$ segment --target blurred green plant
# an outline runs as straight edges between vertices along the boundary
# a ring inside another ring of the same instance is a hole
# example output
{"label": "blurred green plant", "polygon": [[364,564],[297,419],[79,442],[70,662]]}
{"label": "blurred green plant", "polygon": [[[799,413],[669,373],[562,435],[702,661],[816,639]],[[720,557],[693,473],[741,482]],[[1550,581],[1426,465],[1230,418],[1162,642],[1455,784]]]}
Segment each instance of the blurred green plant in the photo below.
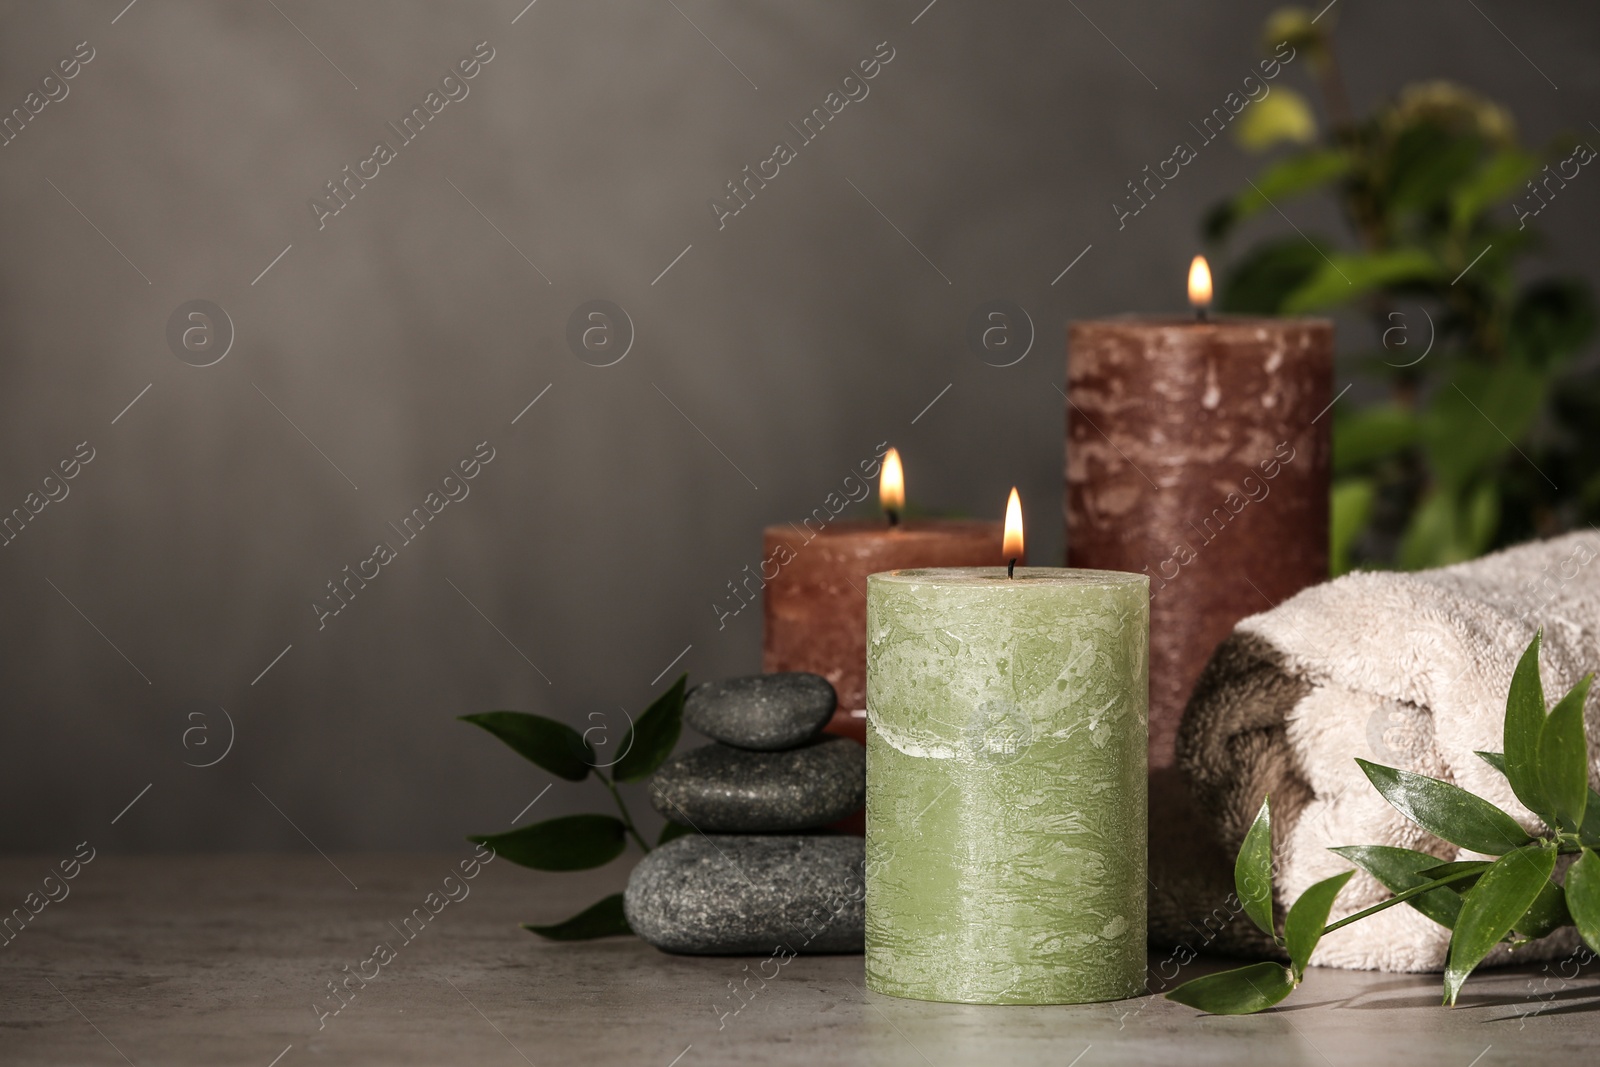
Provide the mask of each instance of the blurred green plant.
{"label": "blurred green plant", "polygon": [[[1501,753],[1475,753],[1507,778],[1514,794],[1543,824],[1533,835],[1502,809],[1453,784],[1409,771],[1356,760],[1366,777],[1392,807],[1429,834],[1464,850],[1498,858],[1447,862],[1425,852],[1384,845],[1341,846],[1330,850],[1367,872],[1394,895],[1377,904],[1327,924],[1336,896],[1355,872],[1348,870],[1310,886],[1288,910],[1280,932],[1274,918],[1270,807],[1266,797],[1238,852],[1235,868],[1236,893],[1246,915],[1286,953],[1290,963],[1263,962],[1190,980],[1166,994],[1167,998],[1213,1014],[1252,1014],[1281,1002],[1303,981],[1313,951],[1324,935],[1403,902],[1452,932],[1443,986],[1443,1004],[1454,1007],[1463,982],[1490,952],[1503,943],[1512,949],[1571,925],[1590,948],[1600,952],[1600,796],[1589,787],[1584,705],[1593,676],[1588,674],[1547,713],[1538,664],[1542,636],[1537,633],[1520,659],[1508,690]],[[1557,859],[1564,854],[1577,857],[1557,882]]]}
{"label": "blurred green plant", "polygon": [[1600,521],[1600,379],[1596,367],[1577,365],[1595,329],[1594,299],[1584,279],[1556,277],[1525,280],[1527,258],[1540,244],[1530,219],[1549,205],[1554,221],[1566,205],[1556,202],[1567,184],[1600,181],[1580,170],[1596,153],[1570,137],[1535,152],[1521,145],[1508,110],[1459,86],[1440,81],[1411,84],[1366,118],[1353,115],[1332,49],[1329,16],[1316,25],[1306,10],[1294,8],[1270,16],[1262,38],[1269,49],[1286,40],[1303,56],[1321,99],[1322,122],[1306,96],[1278,84],[1235,127],[1236,140],[1249,151],[1277,153],[1246,190],[1211,209],[1202,230],[1218,246],[1256,214],[1277,217],[1288,201],[1316,193],[1333,199],[1349,231],[1341,242],[1308,230],[1265,239],[1237,255],[1224,274],[1217,305],[1225,312],[1288,315],[1352,308],[1370,317],[1381,347],[1356,355],[1356,376],[1378,386],[1379,400],[1335,407],[1331,539],[1332,570],[1336,575],[1359,565],[1413,569],[1458,562],[1503,545]]}

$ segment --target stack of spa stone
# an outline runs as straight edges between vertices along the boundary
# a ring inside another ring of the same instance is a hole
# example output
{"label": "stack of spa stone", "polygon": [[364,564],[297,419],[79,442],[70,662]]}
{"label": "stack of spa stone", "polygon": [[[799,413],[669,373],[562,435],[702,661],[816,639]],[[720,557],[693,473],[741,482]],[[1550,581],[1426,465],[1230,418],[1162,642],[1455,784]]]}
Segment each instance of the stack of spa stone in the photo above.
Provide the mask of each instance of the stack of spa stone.
{"label": "stack of spa stone", "polygon": [[836,707],[835,691],[824,677],[807,673],[780,673],[708,683],[692,690],[684,704],[684,720],[714,742],[671,758],[650,779],[650,800],[657,811],[687,832],[650,853],[632,872],[623,905],[630,925],[641,938],[664,951],[696,954],[769,953],[782,944],[792,952],[862,952],[864,937],[864,842],[859,836],[816,832],[862,808],[865,795],[865,750],[854,741],[820,734]]}

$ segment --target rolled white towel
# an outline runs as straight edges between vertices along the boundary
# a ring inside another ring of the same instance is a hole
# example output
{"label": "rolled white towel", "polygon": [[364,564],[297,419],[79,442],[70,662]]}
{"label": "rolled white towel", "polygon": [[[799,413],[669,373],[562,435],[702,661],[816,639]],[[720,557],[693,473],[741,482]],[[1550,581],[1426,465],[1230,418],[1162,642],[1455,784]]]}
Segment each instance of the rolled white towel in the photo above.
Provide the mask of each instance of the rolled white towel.
{"label": "rolled white towel", "polygon": [[[1512,548],[1471,562],[1423,572],[1361,572],[1309,588],[1269,611],[1242,620],[1208,663],[1188,704],[1177,740],[1177,762],[1199,812],[1231,859],[1266,793],[1272,794],[1278,904],[1284,908],[1313,883],[1352,866],[1328,847],[1358,844],[1396,845],[1429,852],[1444,861],[1478,857],[1426,833],[1390,807],[1360,771],[1355,758],[1417,771],[1453,783],[1498,804],[1531,830],[1540,823],[1516,798],[1505,778],[1473,753],[1501,750],[1506,696],[1516,662],[1538,628],[1544,631],[1541,673],[1547,697],[1553,700],[1600,664],[1600,532],[1592,530]],[[1324,939],[1311,961],[1318,965],[1396,971],[1442,970],[1450,932],[1403,904],[1351,925]],[[1487,963],[1554,958],[1577,950],[1576,932],[1569,928],[1511,952],[1502,945]],[[1371,877],[1360,872],[1340,896],[1334,918],[1352,913],[1391,895]],[[1600,701],[1591,697],[1586,712],[1593,784],[1600,764]],[[1241,923],[1231,923],[1210,948],[1260,951]],[[1204,915],[1217,901],[1181,900],[1177,909]]]}

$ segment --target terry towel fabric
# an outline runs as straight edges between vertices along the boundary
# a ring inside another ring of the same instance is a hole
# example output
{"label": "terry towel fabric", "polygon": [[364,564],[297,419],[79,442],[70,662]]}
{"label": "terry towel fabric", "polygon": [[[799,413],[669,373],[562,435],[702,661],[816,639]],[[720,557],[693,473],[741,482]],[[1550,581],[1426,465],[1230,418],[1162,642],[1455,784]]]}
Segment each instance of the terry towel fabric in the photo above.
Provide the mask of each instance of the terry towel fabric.
{"label": "terry towel fabric", "polygon": [[[1247,920],[1205,923],[1224,903],[1233,857],[1265,794],[1272,794],[1278,906],[1284,908],[1313,883],[1352,866],[1328,846],[1385,843],[1430,852],[1444,861],[1477,857],[1424,832],[1389,806],[1361,773],[1355,758],[1417,771],[1456,784],[1501,806],[1531,830],[1539,823],[1516,799],[1506,780],[1473,752],[1501,750],[1505,699],[1516,662],[1538,628],[1544,630],[1541,676],[1551,703],[1589,671],[1600,670],[1600,532],[1592,530],[1511,548],[1474,561],[1425,572],[1361,572],[1307,589],[1273,609],[1241,621],[1209,662],[1188,704],[1177,742],[1177,760],[1190,797],[1225,861],[1200,869],[1153,872],[1152,940],[1171,945],[1203,938],[1208,950],[1261,956],[1272,951]],[[1318,965],[1396,971],[1442,970],[1450,932],[1402,904],[1347,927],[1323,940],[1311,962]],[[1498,948],[1489,963],[1555,958],[1579,949],[1571,928],[1514,951]],[[1341,893],[1333,918],[1356,912],[1390,895],[1363,871]],[[1586,712],[1594,782],[1600,736],[1600,698],[1591,696]]]}

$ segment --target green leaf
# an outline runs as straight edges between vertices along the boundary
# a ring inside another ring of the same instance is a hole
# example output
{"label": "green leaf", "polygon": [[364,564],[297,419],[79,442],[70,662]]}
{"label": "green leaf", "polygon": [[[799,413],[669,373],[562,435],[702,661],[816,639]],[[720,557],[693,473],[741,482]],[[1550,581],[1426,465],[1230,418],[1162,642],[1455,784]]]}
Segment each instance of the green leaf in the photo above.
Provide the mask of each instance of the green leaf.
{"label": "green leaf", "polygon": [[619,893],[607,897],[567,920],[552,925],[522,924],[523,928],[550,940],[565,941],[587,940],[602,937],[629,934],[633,932],[625,916],[623,906],[623,894]]}
{"label": "green leaf", "polygon": [[1368,253],[1331,253],[1314,274],[1284,300],[1283,311],[1287,314],[1298,314],[1341,306],[1363,297],[1374,291],[1403,283],[1437,280],[1447,276],[1435,256],[1419,248],[1402,248],[1391,251]]}
{"label": "green leaf", "polygon": [[1465,860],[1441,864],[1420,872],[1428,880],[1452,879],[1446,888],[1457,897],[1458,905],[1461,896],[1476,883],[1492,864],[1491,860]]}
{"label": "green leaf", "polygon": [[1470,183],[1480,170],[1484,152],[1483,142],[1475,134],[1458,132],[1433,121],[1423,121],[1404,130],[1389,151],[1385,197],[1391,211],[1420,211],[1441,208],[1450,201],[1452,192]]}
{"label": "green leaf", "polygon": [[1453,370],[1451,380],[1436,390],[1422,418],[1422,438],[1432,471],[1439,486],[1457,498],[1465,497],[1467,488],[1496,472],[1502,463],[1517,455],[1518,442],[1522,442],[1536,422],[1548,392],[1549,375],[1528,364],[1506,358],[1492,365],[1466,363]]}
{"label": "green leaf", "polygon": [[1320,938],[1335,898],[1355,872],[1351,870],[1322,880],[1307,889],[1290,908],[1285,921],[1285,944],[1289,954],[1296,981],[1300,979]]}
{"label": "green leaf", "polygon": [[1527,911],[1514,925],[1515,933],[1526,939],[1539,939],[1563,927],[1572,925],[1574,921],[1569,911],[1562,887],[1550,880],[1543,884],[1534,902]]}
{"label": "green leaf", "polygon": [[1506,706],[1503,735],[1504,753],[1501,768],[1519,801],[1549,824],[1553,814],[1545,796],[1538,765],[1539,743],[1546,716],[1546,707],[1539,671],[1539,659],[1543,629],[1536,633],[1520,658],[1511,680]]}
{"label": "green leaf", "polygon": [[1560,700],[1543,723],[1539,741],[1538,756],[1539,775],[1543,793],[1561,827],[1574,833],[1583,822],[1588,796],[1588,755],[1584,724],[1584,703],[1593,675],[1587,675]]}
{"label": "green leaf", "polygon": [[[1350,154],[1342,149],[1321,149],[1293,154],[1266,168],[1254,181],[1254,186],[1215,206],[1206,217],[1204,232],[1208,240],[1217,241],[1224,239],[1237,224],[1277,203],[1322,187],[1344,176],[1351,167]],[[1258,104],[1246,116],[1260,114]]]}
{"label": "green leaf", "polygon": [[1351,555],[1355,542],[1366,527],[1371,515],[1376,495],[1376,484],[1369,478],[1344,478],[1334,483],[1331,493],[1329,534],[1330,542],[1330,576],[1338,577],[1352,568]]}
{"label": "green leaf", "polygon": [[1592,949],[1600,953],[1600,856],[1585,846],[1577,861],[1567,870],[1564,889],[1566,903],[1582,939]]}
{"label": "green leaf", "polygon": [[1469,850],[1490,855],[1502,855],[1528,842],[1531,838],[1513,818],[1487,801],[1452,784],[1408,771],[1383,766],[1357,758],[1357,763],[1375,787],[1396,810],[1432,834]]}
{"label": "green leaf", "polygon": [[1455,502],[1451,494],[1435,488],[1427,493],[1415,506],[1403,532],[1398,558],[1399,565],[1404,569],[1417,570],[1446,565],[1466,559],[1457,548]]}
{"label": "green leaf", "polygon": [[1209,1013],[1220,1015],[1238,1015],[1259,1012],[1282,1001],[1294,989],[1294,981],[1289,969],[1277,963],[1263,962],[1190,980],[1167,993],[1166,998]]}
{"label": "green leaf", "polygon": [[1234,136],[1241,147],[1254,152],[1262,152],[1282,142],[1305,144],[1315,140],[1318,126],[1310,103],[1304,96],[1284,86],[1279,86],[1248,108],[1234,126]]}
{"label": "green leaf", "polygon": [[658,838],[657,847],[677,838],[694,832],[691,827],[669,821],[663,826]]}
{"label": "green leaf", "polygon": [[570,781],[580,781],[587,777],[594,763],[593,753],[576,730],[566,724],[538,715],[514,711],[493,711],[463,716],[459,720],[479,726],[497,737],[519,754],[549,772]]}
{"label": "green leaf", "polygon": [[1499,486],[1489,479],[1485,479],[1473,489],[1464,501],[1462,509],[1461,540],[1470,554],[1468,558],[1476,558],[1489,548],[1499,527],[1501,506]]}
{"label": "green leaf", "polygon": [[1425,496],[1414,512],[1403,536],[1400,557],[1401,566],[1408,569],[1432,568],[1472,559],[1482,554],[1491,544],[1500,520],[1499,488],[1490,480],[1485,479],[1471,487],[1437,487]]}
{"label": "green leaf", "polygon": [[669,757],[680,736],[687,674],[679,676],[672,686],[647,709],[633,725],[623,743],[624,755],[614,764],[613,777],[616,781],[637,782],[647,778]]}
{"label": "green leaf", "polygon": [[[1580,840],[1585,844],[1593,846],[1600,845],[1600,793],[1591,788],[1588,790],[1584,816],[1579,831]],[[1503,774],[1505,770],[1504,755],[1497,753],[1478,751],[1477,755]]]}
{"label": "green leaf", "polygon": [[1506,330],[1507,348],[1522,362],[1541,369],[1565,363],[1584,348],[1595,330],[1596,314],[1593,297],[1587,284],[1573,279],[1549,279],[1533,283],[1519,295]]}
{"label": "green leaf", "polygon": [[1496,861],[1464,896],[1462,908],[1453,933],[1444,982],[1444,1004],[1454,1006],[1463,982],[1494,946],[1502,940],[1533,904],[1553,871],[1556,855],[1556,850],[1539,844],[1510,851]]}
{"label": "green leaf", "polygon": [[1276,939],[1273,917],[1273,905],[1270,804],[1270,797],[1265,797],[1253,823],[1247,832],[1236,859],[1234,876],[1237,895],[1248,917],[1264,932]]}
{"label": "green leaf", "polygon": [[1584,818],[1579,830],[1579,837],[1582,843],[1591,847],[1600,847],[1600,794],[1591,788],[1588,792],[1588,800],[1586,805]]}
{"label": "green leaf", "polygon": [[1323,242],[1311,243],[1298,235],[1262,243],[1235,263],[1228,272],[1218,296],[1218,309],[1225,313],[1274,315],[1281,313],[1285,299],[1324,265],[1321,250]]}
{"label": "green leaf", "polygon": [[[1353,473],[1396,455],[1417,442],[1422,425],[1414,412],[1395,404],[1381,404],[1357,410],[1351,414],[1338,417],[1334,425],[1333,468],[1336,475]],[[1397,343],[1389,349],[1391,361],[1404,364],[1414,357],[1407,354],[1411,349],[1409,338],[1404,346]]]}
{"label": "green leaf", "polygon": [[[1391,846],[1337,846],[1330,850],[1361,867],[1392,892],[1399,893],[1424,884],[1432,879],[1420,874],[1440,864],[1437,857],[1413,850]],[[1449,887],[1442,887],[1409,899],[1407,903],[1430,919],[1447,928],[1453,927],[1461,906],[1460,894]]]}
{"label": "green leaf", "polygon": [[500,834],[470,836],[467,840],[488,845],[498,854],[517,864],[540,870],[555,871],[582,870],[601,866],[620,855],[625,846],[625,825],[618,819],[610,815],[582,814],[555,818]]}
{"label": "green leaf", "polygon": [[[1431,881],[1469,872],[1482,873],[1490,867],[1493,861],[1485,860],[1459,860],[1438,864],[1418,872]],[[1475,878],[1453,883],[1452,888],[1459,892],[1463,891],[1469,885],[1475,883]]]}
{"label": "green leaf", "polygon": [[1492,156],[1469,178],[1457,188],[1451,198],[1451,222],[1458,233],[1464,233],[1483,212],[1521,187],[1525,179],[1537,169],[1537,163],[1531,155],[1516,149],[1505,149]]}

